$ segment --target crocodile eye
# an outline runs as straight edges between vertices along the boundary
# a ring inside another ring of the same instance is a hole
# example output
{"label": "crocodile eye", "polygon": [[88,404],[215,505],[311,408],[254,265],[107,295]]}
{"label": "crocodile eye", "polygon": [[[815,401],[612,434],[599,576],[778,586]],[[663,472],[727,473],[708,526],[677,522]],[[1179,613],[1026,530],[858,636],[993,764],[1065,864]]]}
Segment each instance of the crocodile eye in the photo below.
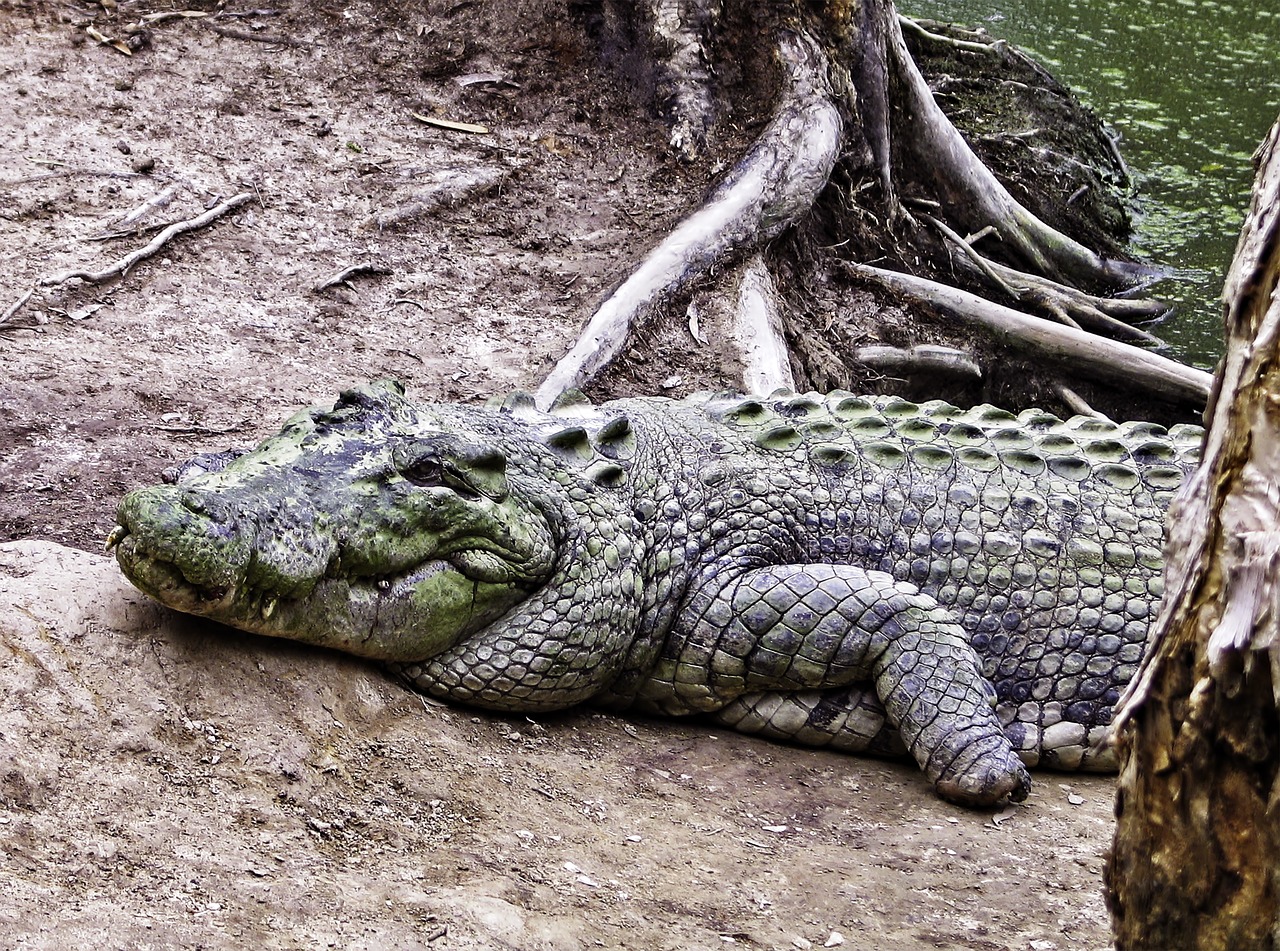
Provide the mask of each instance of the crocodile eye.
{"label": "crocodile eye", "polygon": [[400,474],[408,481],[415,485],[426,487],[440,486],[444,484],[445,473],[443,463],[439,459],[427,457],[418,460],[408,467],[402,469]]}

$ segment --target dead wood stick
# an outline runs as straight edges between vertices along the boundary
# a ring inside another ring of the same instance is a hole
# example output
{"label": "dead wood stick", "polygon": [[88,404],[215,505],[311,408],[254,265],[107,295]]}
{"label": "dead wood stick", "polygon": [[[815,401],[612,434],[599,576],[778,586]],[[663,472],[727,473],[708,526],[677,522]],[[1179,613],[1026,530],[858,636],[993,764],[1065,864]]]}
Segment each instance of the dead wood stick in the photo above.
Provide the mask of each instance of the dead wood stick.
{"label": "dead wood stick", "polygon": [[34,287],[19,298],[0,315],[0,327],[8,322],[27,302],[32,296],[34,292]]}
{"label": "dead wood stick", "polygon": [[1203,406],[1209,397],[1213,375],[1133,346],[1036,318],[948,285],[911,275],[845,261],[845,268],[852,274],[936,308],[950,316],[986,330],[1000,341],[1021,352],[1130,387],[1139,387],[1157,395]]}
{"label": "dead wood stick", "polygon": [[129,253],[103,270],[94,272],[83,270],[71,271],[39,279],[39,285],[46,287],[59,285],[77,279],[94,284],[100,284],[118,276],[123,276],[137,263],[154,255],[175,237],[206,226],[229,211],[244,204],[253,198],[253,193],[245,192],[226,200],[196,217],[175,223],[166,228],[145,246]]}

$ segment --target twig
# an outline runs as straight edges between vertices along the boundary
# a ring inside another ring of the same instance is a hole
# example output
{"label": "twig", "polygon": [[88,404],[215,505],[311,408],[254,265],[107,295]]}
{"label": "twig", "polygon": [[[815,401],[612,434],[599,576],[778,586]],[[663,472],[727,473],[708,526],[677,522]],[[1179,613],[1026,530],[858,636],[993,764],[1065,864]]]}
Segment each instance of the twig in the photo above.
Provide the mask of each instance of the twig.
{"label": "twig", "polygon": [[298,48],[309,48],[315,45],[314,43],[271,34],[259,34],[218,25],[205,20],[206,28],[224,37],[232,39]]}
{"label": "twig", "polygon": [[13,317],[21,307],[25,305],[32,296],[34,292],[34,288],[29,290],[7,309],[0,317],[0,325],[3,325]]}
{"label": "twig", "polygon": [[46,287],[58,285],[77,279],[94,284],[100,284],[118,276],[123,276],[137,263],[155,254],[175,237],[206,226],[229,211],[244,204],[253,198],[253,193],[245,192],[228,199],[194,218],[174,223],[166,228],[147,245],[126,255],[104,270],[93,272],[82,270],[68,272],[39,279],[39,285]]}
{"label": "twig", "polygon": [[392,273],[391,269],[384,266],[368,262],[362,262],[343,268],[328,278],[321,281],[315,285],[314,291],[318,293],[335,286],[346,283],[350,277],[360,274],[387,275]]}

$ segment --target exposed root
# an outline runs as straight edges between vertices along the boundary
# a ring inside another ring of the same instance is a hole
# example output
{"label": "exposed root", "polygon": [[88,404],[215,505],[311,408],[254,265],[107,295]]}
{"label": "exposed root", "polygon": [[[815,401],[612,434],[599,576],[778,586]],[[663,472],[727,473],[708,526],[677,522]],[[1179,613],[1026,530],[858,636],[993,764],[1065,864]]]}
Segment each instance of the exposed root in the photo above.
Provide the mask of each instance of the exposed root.
{"label": "exposed root", "polygon": [[1105,415],[1096,410],[1072,389],[1064,384],[1060,384],[1055,388],[1058,395],[1069,408],[1077,415],[1089,416],[1101,419],[1108,419]]}
{"label": "exposed root", "polygon": [[655,48],[661,52],[666,67],[657,92],[671,123],[670,145],[679,157],[688,162],[695,161],[706,141],[706,135],[712,120],[712,103],[709,89],[711,77],[705,45],[705,34],[715,15],[711,5],[702,0],[648,0]]}
{"label": "exposed root", "polygon": [[808,212],[828,180],[838,156],[843,124],[829,87],[826,56],[809,36],[797,33],[783,33],[779,52],[786,68],[787,85],[777,113],[744,158],[702,207],[679,224],[599,307],[568,354],[559,361],[534,395],[539,406],[546,408],[564,391],[588,383],[621,351],[634,325],[647,319],[678,290],[739,250],[758,247],[775,237]]}
{"label": "exposed root", "polygon": [[844,266],[852,274],[933,307],[971,325],[981,327],[1004,344],[1037,359],[1050,361],[1081,375],[1144,389],[1158,398],[1202,407],[1208,398],[1213,379],[1212,375],[1153,353],[1072,328],[1050,323],[937,281],[845,261]]}
{"label": "exposed root", "polygon": [[[978,253],[972,246],[978,236],[963,238],[947,225],[932,216],[925,217],[949,242],[963,253],[965,262],[978,271],[983,277],[1011,299],[1040,309],[1059,322],[1078,329],[1087,329],[1111,338],[1160,348],[1164,344],[1158,337],[1123,322],[1120,316],[1133,320],[1153,320],[1167,312],[1167,306],[1159,301],[1106,298],[1088,294],[1075,288],[995,262]],[[978,234],[984,236],[996,230],[989,225]]]}
{"label": "exposed root", "polygon": [[981,366],[969,353],[953,348],[934,345],[920,345],[907,349],[882,345],[862,347],[855,354],[856,359],[861,363],[880,372],[901,377],[908,376],[929,377],[951,381],[974,382],[982,380],[984,374]]}
{"label": "exposed root", "polygon": [[0,327],[6,324],[28,301],[33,296],[34,288],[27,291],[1,313],[0,314]]}
{"label": "exposed root", "polygon": [[744,360],[743,385],[745,393],[768,394],[778,389],[795,390],[795,382],[790,363],[789,351],[785,340],[775,284],[762,257],[758,254],[751,257],[744,268],[738,290],[737,305],[732,326],[734,337]]}
{"label": "exposed root", "polygon": [[932,32],[925,25],[927,21],[918,20],[899,14],[897,19],[901,28],[908,30],[922,39],[956,49],[988,56],[1002,52],[1008,48],[1007,42],[1001,39],[991,43],[964,40]]}
{"label": "exposed root", "polygon": [[1133,283],[1150,272],[1144,266],[1106,259],[1044,223],[1013,198],[972,149],[937,104],[905,44],[900,23],[895,16],[885,24],[887,49],[896,102],[894,140],[908,166],[929,170],[929,182],[953,227],[973,231],[993,223],[1000,231],[1004,246],[1032,272],[1062,282],[1088,286],[1114,287]]}
{"label": "exposed root", "polygon": [[374,275],[387,275],[393,272],[386,266],[370,262],[362,262],[343,268],[326,278],[316,283],[313,288],[314,292],[319,293],[335,286],[342,285],[348,286],[349,279],[357,275],[369,274]]}
{"label": "exposed root", "polygon": [[245,192],[224,201],[196,217],[170,225],[157,235],[150,243],[126,255],[106,268],[99,271],[76,270],[41,278],[38,283],[44,287],[56,286],[77,279],[93,284],[100,284],[117,277],[124,276],[135,264],[154,255],[177,236],[206,226],[225,214],[253,199],[254,193]]}
{"label": "exposed root", "polygon": [[411,200],[380,211],[361,222],[359,228],[365,231],[381,231],[400,226],[425,217],[443,208],[455,206],[463,202],[485,194],[499,186],[509,173],[498,165],[481,165],[473,162],[467,165],[452,165],[432,171],[427,181],[418,186]]}

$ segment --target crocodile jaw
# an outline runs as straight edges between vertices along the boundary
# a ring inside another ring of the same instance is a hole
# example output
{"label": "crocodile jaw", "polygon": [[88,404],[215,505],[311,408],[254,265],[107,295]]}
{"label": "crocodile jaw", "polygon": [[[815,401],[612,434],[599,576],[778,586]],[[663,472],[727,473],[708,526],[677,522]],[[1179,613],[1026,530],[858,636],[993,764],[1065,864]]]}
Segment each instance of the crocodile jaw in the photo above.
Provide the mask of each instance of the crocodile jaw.
{"label": "crocodile jaw", "polygon": [[[527,596],[528,587],[506,582],[492,583],[468,577],[452,561],[430,558],[384,577],[354,577],[337,573],[330,562],[322,575],[298,579],[288,592],[251,585],[242,568],[214,576],[204,566],[199,544],[175,544],[174,526],[158,526],[141,514],[155,510],[146,493],[165,491],[159,487],[130,494],[120,508],[118,525],[107,540],[124,574],[135,586],[167,607],[259,634],[329,647],[383,661],[416,662],[435,656],[467,634],[492,621]],[[186,523],[185,538],[206,542],[208,533]]]}

